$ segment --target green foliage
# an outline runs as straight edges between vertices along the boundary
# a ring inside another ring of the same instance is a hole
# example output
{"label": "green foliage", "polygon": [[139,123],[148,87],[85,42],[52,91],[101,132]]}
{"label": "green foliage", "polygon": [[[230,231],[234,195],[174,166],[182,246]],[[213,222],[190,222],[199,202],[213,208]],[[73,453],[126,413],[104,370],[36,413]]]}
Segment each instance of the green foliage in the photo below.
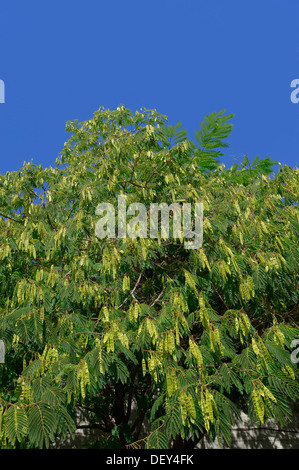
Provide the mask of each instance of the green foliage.
{"label": "green foliage", "polygon": [[[299,216],[298,211],[299,171],[286,166],[280,168],[277,174],[269,177],[274,161],[256,158],[251,165],[248,158],[226,170],[218,161],[232,127],[223,111],[207,116],[195,134],[196,143],[189,140],[180,123],[174,126],[167,125],[166,117],[154,111],[144,109],[133,114],[122,106],[114,111],[100,109],[85,123],[71,122],[66,126],[70,136],[54,167],[45,168],[28,162],[20,170],[0,176],[0,337],[6,344],[6,363],[0,365],[0,447],[42,448],[76,430],[75,409],[83,409],[99,432],[99,447],[128,447],[173,448],[197,441],[207,432],[211,438],[230,442],[231,428],[243,409],[254,421],[263,423],[268,416],[283,424],[292,416],[292,408],[299,396],[298,371],[290,356],[292,340],[298,336],[298,314]],[[100,240],[95,236],[96,208],[99,202],[109,202],[116,207],[118,194],[126,194],[128,203],[139,202],[148,207],[153,202],[202,202],[204,207],[203,246],[195,250],[185,250],[182,240],[115,238]],[[142,426],[147,418],[153,427],[147,436],[142,435]]]}

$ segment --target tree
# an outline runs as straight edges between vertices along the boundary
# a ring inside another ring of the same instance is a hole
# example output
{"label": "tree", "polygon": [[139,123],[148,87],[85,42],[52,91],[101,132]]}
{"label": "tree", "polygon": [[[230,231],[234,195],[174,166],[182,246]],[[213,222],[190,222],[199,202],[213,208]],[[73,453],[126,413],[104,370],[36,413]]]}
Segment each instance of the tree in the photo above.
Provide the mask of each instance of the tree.
{"label": "tree", "polygon": [[[206,116],[195,136],[196,143],[190,141],[179,123],[175,126],[167,125],[166,117],[153,110],[142,109],[134,114],[122,106],[113,111],[101,109],[87,122],[68,122],[67,127],[70,136],[54,166],[47,168],[27,162],[20,170],[0,176],[0,338],[5,342],[5,364],[0,365],[1,447],[46,448],[57,438],[75,432],[75,409],[80,408],[88,412],[92,424],[99,429],[99,447],[192,448],[206,432],[212,438],[230,443],[231,428],[243,409],[256,422],[263,423],[268,416],[283,424],[289,420],[299,395],[297,366],[291,360],[292,342],[298,335],[298,311],[299,221],[298,217],[299,171],[284,165],[271,177],[273,160],[256,158],[251,164],[248,158],[228,169],[218,163],[232,127],[229,116],[223,111]],[[139,202],[149,208],[152,202],[204,203],[203,245],[196,249],[185,249],[183,238],[99,238],[94,234],[97,221],[96,208],[100,202],[107,202],[116,207],[119,194],[127,195],[128,203]],[[146,419],[152,427],[144,437],[141,430]]]}

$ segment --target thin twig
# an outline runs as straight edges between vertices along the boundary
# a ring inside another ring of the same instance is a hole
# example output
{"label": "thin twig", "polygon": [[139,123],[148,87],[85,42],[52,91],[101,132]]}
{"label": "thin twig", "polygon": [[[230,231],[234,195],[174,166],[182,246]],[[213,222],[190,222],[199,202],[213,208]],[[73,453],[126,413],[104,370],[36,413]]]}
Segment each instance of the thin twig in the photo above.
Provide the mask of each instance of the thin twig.
{"label": "thin twig", "polygon": [[165,288],[163,288],[163,289],[159,295],[154,301],[151,305],[151,307],[155,305],[160,299],[164,293],[165,292]]}
{"label": "thin twig", "polygon": [[7,219],[11,220],[18,223],[24,224],[24,221],[18,220],[11,217],[7,215],[5,215],[1,213],[0,212],[0,216]]}
{"label": "thin twig", "polygon": [[141,277],[143,273],[142,271],[139,275],[138,279],[134,287],[130,293],[120,306],[118,308],[120,309],[125,303],[129,298],[131,295],[136,301],[135,295],[134,297],[134,293],[140,281]]}

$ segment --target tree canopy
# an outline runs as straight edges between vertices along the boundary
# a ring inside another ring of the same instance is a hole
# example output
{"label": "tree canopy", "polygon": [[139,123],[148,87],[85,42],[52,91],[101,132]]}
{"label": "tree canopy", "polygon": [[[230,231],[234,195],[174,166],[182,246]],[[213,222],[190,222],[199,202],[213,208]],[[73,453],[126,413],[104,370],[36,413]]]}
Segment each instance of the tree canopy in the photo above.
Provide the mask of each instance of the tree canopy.
{"label": "tree canopy", "polygon": [[[291,360],[291,343],[298,336],[299,215],[298,211],[299,169],[284,165],[274,175],[272,159],[256,157],[251,163],[248,157],[228,168],[220,163],[232,128],[230,116],[221,111],[206,116],[192,142],[180,123],[172,127],[156,110],[142,109],[133,113],[122,106],[113,111],[100,108],[89,121],[66,123],[70,136],[53,167],[47,168],[28,162],[20,170],[0,175],[0,337],[5,343],[5,363],[0,365],[0,448],[42,448],[76,430],[75,409],[83,409],[99,432],[98,447],[192,448],[205,434],[222,442],[230,442],[232,426],[244,410],[256,424],[270,417],[283,425],[290,419],[299,395],[298,368]],[[97,221],[96,208],[100,202],[108,202],[116,207],[119,194],[127,195],[128,203],[139,202],[148,207],[154,202],[203,203],[203,245],[197,249],[185,249],[183,239],[143,238],[97,238],[95,231]],[[150,423],[148,434],[142,434],[144,422]]]}

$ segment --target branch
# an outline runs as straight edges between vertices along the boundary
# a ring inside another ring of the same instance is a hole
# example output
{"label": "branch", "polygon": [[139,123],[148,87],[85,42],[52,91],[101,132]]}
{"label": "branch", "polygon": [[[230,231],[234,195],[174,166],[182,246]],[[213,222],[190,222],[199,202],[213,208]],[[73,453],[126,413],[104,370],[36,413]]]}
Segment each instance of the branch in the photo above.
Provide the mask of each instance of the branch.
{"label": "branch", "polygon": [[136,365],[131,378],[131,382],[128,394],[128,401],[127,406],[126,419],[128,423],[130,417],[132,405],[132,401],[134,390],[134,381],[139,368],[139,364]]}
{"label": "branch", "polygon": [[5,215],[1,213],[0,212],[0,216],[4,218],[9,219],[15,222],[19,223],[24,224],[24,221],[21,221],[13,218],[9,216]]}
{"label": "branch", "polygon": [[131,295],[136,301],[135,295],[134,297],[134,293],[141,279],[141,277],[143,273],[142,271],[139,275],[138,279],[134,287],[130,293],[127,297],[118,308],[120,309],[126,302],[129,298]]}
{"label": "branch", "polygon": [[155,305],[160,299],[165,291],[165,288],[163,288],[163,289],[159,295],[154,301],[151,305],[151,307]]}
{"label": "branch", "polygon": [[53,225],[48,213],[44,202],[43,201],[43,206],[46,213],[46,216],[50,226],[51,226],[52,229],[56,231],[57,230]]}
{"label": "branch", "polygon": [[84,425],[77,425],[76,428],[79,429],[100,429],[104,431],[106,431],[101,425],[97,424],[86,424]]}
{"label": "branch", "polygon": [[282,432],[293,433],[298,434],[298,430],[293,430],[285,429],[265,427],[250,427],[246,428],[240,427],[242,428],[232,428],[232,431],[248,431],[252,430],[256,431],[263,430],[269,431]]}
{"label": "branch", "polygon": [[144,409],[140,411],[132,427],[132,430],[134,430],[133,437],[134,440],[136,441],[138,438],[140,434],[142,427],[142,426],[146,412]]}

